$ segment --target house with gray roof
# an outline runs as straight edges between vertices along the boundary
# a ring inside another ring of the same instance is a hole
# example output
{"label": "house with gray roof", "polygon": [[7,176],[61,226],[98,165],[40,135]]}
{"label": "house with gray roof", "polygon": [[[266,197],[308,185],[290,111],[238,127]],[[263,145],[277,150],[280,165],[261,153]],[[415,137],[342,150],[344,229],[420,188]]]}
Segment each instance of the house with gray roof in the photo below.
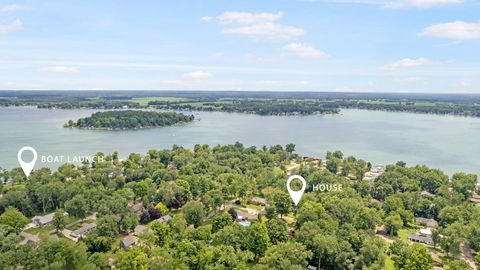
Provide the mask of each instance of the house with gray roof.
{"label": "house with gray roof", "polygon": [[128,249],[136,245],[138,239],[136,237],[132,236],[125,236],[120,242],[120,247],[124,249]]}
{"label": "house with gray roof", "polygon": [[55,214],[55,212],[42,216],[34,216],[32,219],[32,221],[36,226],[41,227],[49,225],[53,220],[53,218]]}
{"label": "house with gray roof", "polygon": [[86,223],[81,226],[81,227],[76,230],[71,232],[70,235],[71,236],[75,238],[77,238],[84,237],[87,233],[96,228],[97,225],[94,223]]}
{"label": "house with gray roof", "polygon": [[146,227],[148,226],[141,225],[137,225],[134,229],[133,235],[138,236],[144,232],[146,232],[150,231],[150,228]]}
{"label": "house with gray roof", "polygon": [[163,216],[157,219],[157,221],[161,222],[162,223],[168,222],[168,221],[172,219],[173,218],[169,215],[164,215],[166,216]]}
{"label": "house with gray roof", "polygon": [[413,242],[416,242],[425,244],[433,246],[434,244],[434,243],[431,236],[426,236],[414,234],[410,234],[408,237],[409,240]]}
{"label": "house with gray roof", "polygon": [[250,203],[254,204],[255,205],[268,206],[268,203],[266,199],[264,198],[257,197],[253,197],[250,201]]}
{"label": "house with gray roof", "polygon": [[421,191],[421,196],[429,198],[435,198],[436,196],[436,195],[424,190],[425,191]]}
{"label": "house with gray roof", "polygon": [[422,225],[427,227],[428,228],[434,228],[438,226],[438,222],[436,220],[428,218],[421,217],[417,217],[416,220],[416,222]]}

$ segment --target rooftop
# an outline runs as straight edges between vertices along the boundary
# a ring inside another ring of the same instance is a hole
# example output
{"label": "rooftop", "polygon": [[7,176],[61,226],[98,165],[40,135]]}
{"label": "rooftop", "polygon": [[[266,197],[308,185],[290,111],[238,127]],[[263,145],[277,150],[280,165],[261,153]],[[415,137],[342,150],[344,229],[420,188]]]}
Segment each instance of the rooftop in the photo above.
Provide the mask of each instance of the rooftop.
{"label": "rooftop", "polygon": [[168,221],[172,219],[173,218],[169,215],[164,215],[166,216],[163,216],[157,219],[159,222],[163,223]]}
{"label": "rooftop", "polygon": [[416,220],[416,222],[428,227],[434,228],[435,227],[439,224],[438,223],[436,220],[428,218],[421,217],[417,217]]}
{"label": "rooftop", "polygon": [[84,223],[81,227],[71,233],[72,236],[79,236],[84,234],[89,231],[93,229],[97,226],[95,223]]}
{"label": "rooftop", "polygon": [[41,225],[51,223],[55,214],[55,212],[42,216],[34,216],[32,219],[32,221],[36,223],[40,223]]}
{"label": "rooftop", "polygon": [[428,245],[432,245],[434,244],[432,239],[431,237],[427,237],[414,234],[410,234],[408,237],[408,239],[412,241],[417,242],[423,243]]}
{"label": "rooftop", "polygon": [[137,225],[134,229],[134,235],[138,236],[139,235],[146,231],[150,230],[149,229],[147,226],[141,225]]}
{"label": "rooftop", "polygon": [[121,245],[124,247],[129,247],[133,245],[137,242],[137,238],[133,236],[128,236],[124,237],[121,241]]}

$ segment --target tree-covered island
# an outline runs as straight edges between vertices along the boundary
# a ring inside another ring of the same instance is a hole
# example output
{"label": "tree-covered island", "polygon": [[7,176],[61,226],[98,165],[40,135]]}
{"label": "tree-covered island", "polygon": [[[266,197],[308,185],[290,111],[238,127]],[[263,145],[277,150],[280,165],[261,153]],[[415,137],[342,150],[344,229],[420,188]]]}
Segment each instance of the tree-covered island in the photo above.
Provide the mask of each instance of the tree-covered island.
{"label": "tree-covered island", "polygon": [[109,129],[113,130],[138,129],[158,127],[169,126],[180,123],[186,123],[194,120],[194,115],[186,115],[181,113],[169,112],[141,111],[142,110],[123,110],[119,111],[109,111],[93,113],[90,117],[81,118],[76,121],[70,120],[63,127],[75,127],[93,129]]}

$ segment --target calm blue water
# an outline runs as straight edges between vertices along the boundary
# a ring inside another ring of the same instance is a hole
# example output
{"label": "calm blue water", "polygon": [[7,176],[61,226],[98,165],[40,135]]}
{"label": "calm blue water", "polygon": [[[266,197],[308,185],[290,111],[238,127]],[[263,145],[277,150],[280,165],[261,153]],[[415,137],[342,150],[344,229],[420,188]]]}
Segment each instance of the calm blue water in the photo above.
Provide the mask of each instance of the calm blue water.
{"label": "calm blue water", "polygon": [[[344,110],[338,115],[292,116],[264,116],[215,112],[207,112],[193,113],[202,120],[186,125],[143,130],[125,131],[111,131],[67,129],[61,126],[70,119],[75,120],[80,117],[89,116],[94,110],[43,110],[27,107],[0,108],[0,167],[10,169],[18,166],[17,151],[24,145],[35,147],[39,155],[90,155],[100,151],[106,153],[118,151],[123,157],[132,152],[143,153],[150,149],[170,148],[174,144],[191,147],[197,144],[229,144],[239,141],[246,145],[266,145],[296,143],[297,152],[305,155],[324,156],[326,151],[341,150],[347,155],[351,155],[370,161],[375,164],[387,164],[402,160],[410,165],[423,164],[439,168],[450,174],[457,171],[480,173],[480,142],[480,119],[460,117],[390,112],[354,110]],[[42,164],[37,161],[36,169],[43,166],[57,167],[58,165]]]}

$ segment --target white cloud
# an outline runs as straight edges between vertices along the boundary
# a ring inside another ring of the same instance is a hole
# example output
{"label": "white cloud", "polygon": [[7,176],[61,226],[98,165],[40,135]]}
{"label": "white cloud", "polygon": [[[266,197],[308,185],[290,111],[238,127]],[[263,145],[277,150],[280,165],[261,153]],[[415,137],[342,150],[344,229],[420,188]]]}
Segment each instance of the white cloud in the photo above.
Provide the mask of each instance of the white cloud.
{"label": "white cloud", "polygon": [[282,18],[284,14],[282,12],[274,13],[268,13],[264,12],[260,13],[236,12],[225,12],[217,17],[220,23],[223,24],[237,23],[240,24],[254,24],[268,22],[272,22]]}
{"label": "white cloud", "polygon": [[0,83],[0,89],[5,90],[30,90],[41,89],[45,86],[39,84],[33,83],[26,83],[10,82]]}
{"label": "white cloud", "polygon": [[459,4],[464,2],[464,0],[303,0],[309,2],[324,2],[344,4],[362,4],[377,5],[384,8],[392,8],[396,9],[403,8],[430,8],[444,5],[453,4]]}
{"label": "white cloud", "polygon": [[192,71],[194,72],[185,73],[182,77],[189,79],[204,79],[212,77],[212,74],[208,72],[202,71]]}
{"label": "white cloud", "polygon": [[16,19],[16,20],[8,24],[6,24],[0,25],[0,34],[6,34],[10,32],[17,31],[22,29],[22,22],[18,19]]}
{"label": "white cloud", "polygon": [[308,85],[309,83],[309,81],[303,80],[298,83],[301,85]]}
{"label": "white cloud", "polygon": [[462,21],[451,22],[438,24],[430,26],[424,29],[419,35],[422,36],[442,38],[446,38],[459,40],[478,39],[480,38],[480,22],[476,23],[470,23]]}
{"label": "white cloud", "polygon": [[221,52],[214,52],[216,53],[212,53],[211,56],[211,57],[215,59],[219,59],[223,57],[225,55]]}
{"label": "white cloud", "polygon": [[412,59],[410,58],[405,58],[400,60],[386,65],[381,68],[381,69],[386,70],[395,70],[413,68],[422,66],[427,65],[432,63],[429,59],[423,58]]}
{"label": "white cloud", "polygon": [[208,22],[214,19],[212,18],[214,17],[208,16],[204,16],[200,18],[202,19],[200,20]]}
{"label": "white cloud", "polygon": [[8,4],[10,5],[1,6],[0,8],[0,12],[13,12],[22,11],[26,9],[25,7],[17,4]]}
{"label": "white cloud", "polygon": [[271,39],[282,40],[294,38],[304,35],[304,30],[300,28],[289,26],[277,24],[276,23],[266,22],[252,25],[233,28],[223,30],[223,32],[229,34],[233,34],[247,36],[253,38],[266,38]]}
{"label": "white cloud", "polygon": [[290,43],[281,48],[283,49],[282,50],[289,52],[297,56],[304,58],[312,58],[316,59],[323,58],[327,56],[327,54],[320,50],[315,48],[308,44],[300,43]]}
{"label": "white cloud", "polygon": [[304,35],[304,30],[296,27],[275,23],[285,15],[281,12],[274,13],[264,12],[258,13],[227,11],[216,17],[206,16],[200,18],[205,21],[209,21],[216,19],[220,25],[232,25],[223,29],[223,33],[247,36],[253,38],[259,38],[281,40],[290,39]]}
{"label": "white cloud", "polygon": [[452,4],[458,4],[463,2],[463,0],[396,0],[398,1],[392,1],[385,3],[387,4],[382,5],[387,8],[406,8],[410,7],[421,8],[429,8],[443,5]]}
{"label": "white cloud", "polygon": [[401,78],[395,79],[395,81],[403,83],[415,83],[423,81],[425,81],[425,78],[421,77],[408,77],[404,78]]}
{"label": "white cloud", "polygon": [[183,81],[181,80],[164,80],[163,83],[174,85],[182,85],[183,83]]}
{"label": "white cloud", "polygon": [[47,66],[49,67],[45,67],[41,68],[41,71],[45,72],[56,73],[73,73],[78,71],[78,69],[74,67],[60,66]]}
{"label": "white cloud", "polygon": [[204,79],[207,79],[213,76],[213,74],[209,72],[203,71],[192,71],[194,72],[185,73],[180,77],[182,78],[161,81],[163,82],[162,83],[174,86],[185,87],[189,88],[193,87],[198,86],[203,82],[204,82]]}

